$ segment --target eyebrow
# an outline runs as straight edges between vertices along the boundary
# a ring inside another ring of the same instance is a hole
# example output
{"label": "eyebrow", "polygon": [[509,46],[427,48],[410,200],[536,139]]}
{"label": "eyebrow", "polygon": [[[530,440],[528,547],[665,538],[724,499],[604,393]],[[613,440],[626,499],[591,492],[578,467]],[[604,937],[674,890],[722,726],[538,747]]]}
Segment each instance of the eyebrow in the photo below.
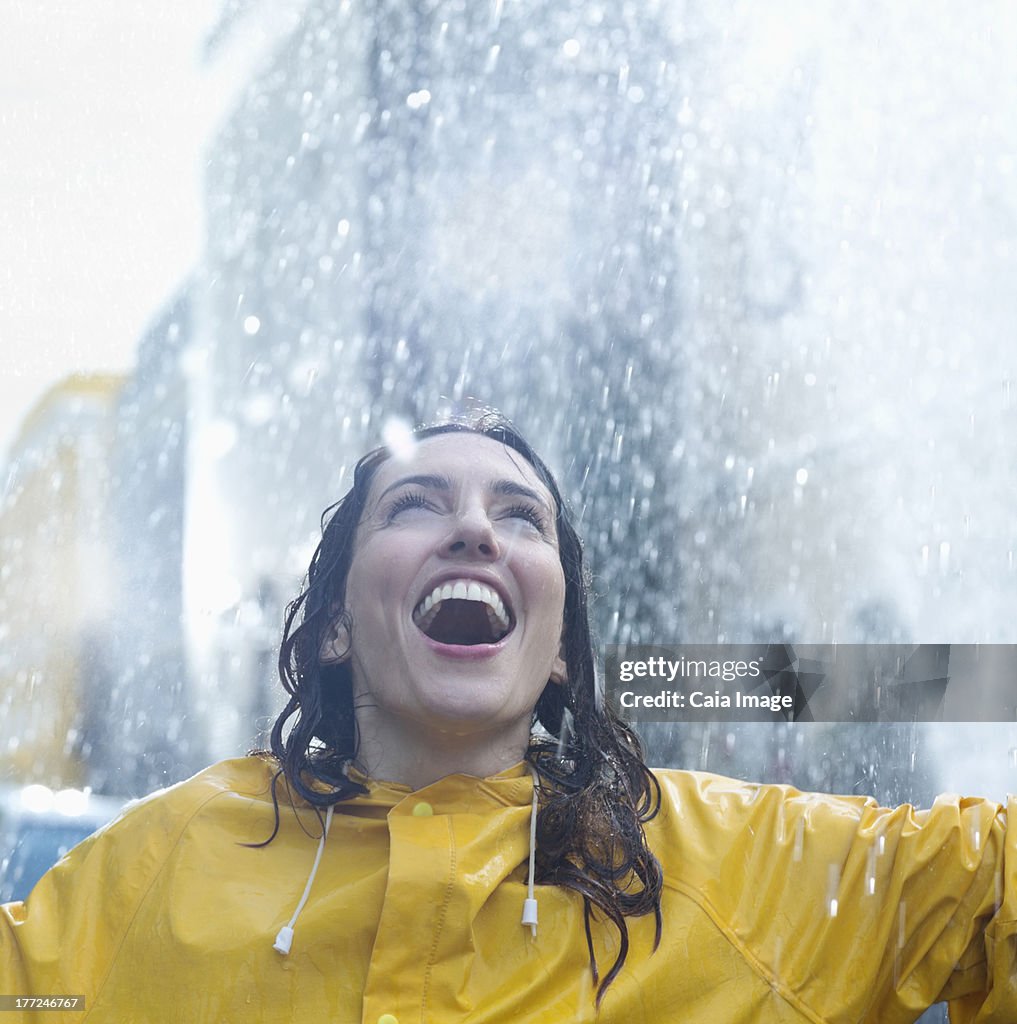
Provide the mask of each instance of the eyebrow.
{"label": "eyebrow", "polygon": [[[385,489],[379,497],[379,501],[391,492],[405,486],[418,486],[428,489],[445,492],[450,492],[454,488],[451,478],[443,474],[423,474],[404,477],[394,482]],[[531,488],[508,479],[502,479],[493,482],[490,486],[491,493],[501,496],[524,497],[537,503],[551,513],[550,505],[540,494]]]}
{"label": "eyebrow", "polygon": [[492,492],[500,496],[511,496],[524,497],[534,501],[551,513],[551,509],[547,501],[531,488],[509,480],[498,480],[491,485]]}
{"label": "eyebrow", "polygon": [[385,489],[379,497],[379,500],[383,499],[387,494],[401,487],[413,485],[420,486],[430,490],[447,491],[452,490],[452,481],[447,475],[413,475],[401,478]]}

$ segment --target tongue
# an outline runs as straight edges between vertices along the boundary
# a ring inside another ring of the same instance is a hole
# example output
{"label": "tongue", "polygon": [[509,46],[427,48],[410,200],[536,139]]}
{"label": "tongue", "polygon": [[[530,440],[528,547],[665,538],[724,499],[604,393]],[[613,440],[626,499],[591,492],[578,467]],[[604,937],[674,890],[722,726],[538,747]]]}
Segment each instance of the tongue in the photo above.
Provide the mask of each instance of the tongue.
{"label": "tongue", "polygon": [[440,643],[465,646],[494,642],[494,637],[487,615],[486,607],[482,602],[459,600],[444,600],[437,614],[425,631],[427,636]]}

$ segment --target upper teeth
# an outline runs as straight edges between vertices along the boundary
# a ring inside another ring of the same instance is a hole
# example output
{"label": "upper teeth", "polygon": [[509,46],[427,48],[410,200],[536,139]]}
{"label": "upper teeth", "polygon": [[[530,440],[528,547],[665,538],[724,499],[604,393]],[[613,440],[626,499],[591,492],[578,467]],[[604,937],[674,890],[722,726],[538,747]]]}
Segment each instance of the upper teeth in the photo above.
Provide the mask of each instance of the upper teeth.
{"label": "upper teeth", "polygon": [[436,586],[418,605],[414,611],[413,618],[419,628],[425,631],[437,614],[442,602],[449,599],[480,602],[486,605],[488,618],[495,632],[506,633],[510,625],[510,619],[500,596],[491,588],[474,580],[462,579],[447,581]]}

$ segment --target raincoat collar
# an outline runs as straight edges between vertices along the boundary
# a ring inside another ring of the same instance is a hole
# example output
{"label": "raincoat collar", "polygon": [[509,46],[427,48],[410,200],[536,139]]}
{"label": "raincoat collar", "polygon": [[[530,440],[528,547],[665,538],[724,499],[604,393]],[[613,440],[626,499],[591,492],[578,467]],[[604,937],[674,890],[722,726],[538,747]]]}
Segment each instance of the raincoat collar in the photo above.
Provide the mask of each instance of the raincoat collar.
{"label": "raincoat collar", "polygon": [[412,805],[426,802],[436,814],[463,813],[487,814],[493,807],[528,807],[532,799],[533,781],[529,767],[524,761],[492,776],[483,778],[458,773],[447,776],[416,791],[406,784],[371,778],[351,767],[348,772],[349,779],[367,787],[368,792],[337,804],[336,811],[342,813],[345,807],[371,807],[394,808],[406,802]]}

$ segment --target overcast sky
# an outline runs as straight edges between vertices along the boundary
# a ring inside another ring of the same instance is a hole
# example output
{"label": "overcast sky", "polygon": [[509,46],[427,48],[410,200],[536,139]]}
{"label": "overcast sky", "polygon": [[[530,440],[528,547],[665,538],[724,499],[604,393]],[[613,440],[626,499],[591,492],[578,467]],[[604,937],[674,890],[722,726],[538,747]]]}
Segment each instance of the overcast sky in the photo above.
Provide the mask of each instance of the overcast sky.
{"label": "overcast sky", "polygon": [[249,18],[242,33],[211,66],[200,67],[200,47],[221,6],[213,0],[179,0],[171,5],[131,0],[0,0],[0,352],[0,457],[6,452],[23,417],[49,386],[74,371],[126,371],[132,366],[139,334],[195,263],[203,246],[202,165],[208,143],[256,61],[270,45],[265,24]]}

